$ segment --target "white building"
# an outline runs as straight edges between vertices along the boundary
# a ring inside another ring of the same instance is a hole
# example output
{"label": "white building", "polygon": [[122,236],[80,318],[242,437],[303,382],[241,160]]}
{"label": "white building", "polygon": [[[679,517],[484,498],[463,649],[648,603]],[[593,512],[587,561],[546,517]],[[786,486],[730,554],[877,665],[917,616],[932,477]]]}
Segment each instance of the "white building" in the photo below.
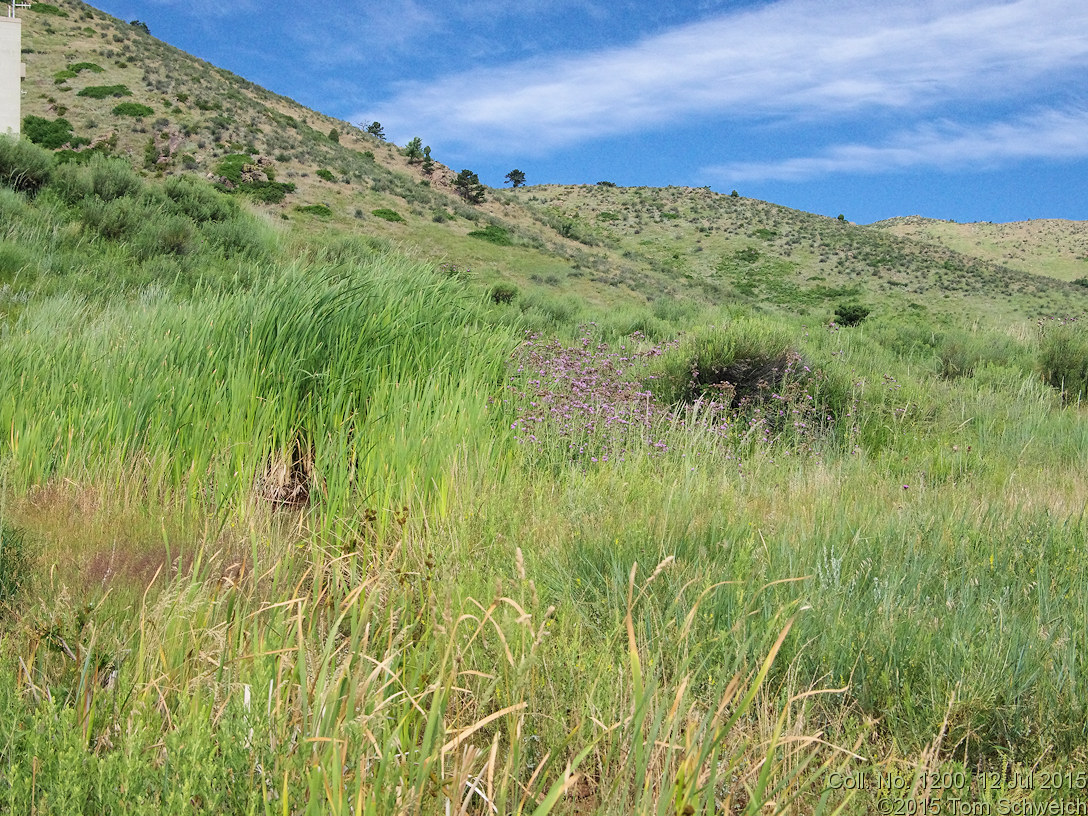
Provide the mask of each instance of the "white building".
{"label": "white building", "polygon": [[18,136],[20,131],[21,119],[21,80],[26,76],[26,65],[22,62],[21,49],[21,20],[14,16],[14,5],[10,5],[9,15],[0,15],[0,134],[7,133]]}

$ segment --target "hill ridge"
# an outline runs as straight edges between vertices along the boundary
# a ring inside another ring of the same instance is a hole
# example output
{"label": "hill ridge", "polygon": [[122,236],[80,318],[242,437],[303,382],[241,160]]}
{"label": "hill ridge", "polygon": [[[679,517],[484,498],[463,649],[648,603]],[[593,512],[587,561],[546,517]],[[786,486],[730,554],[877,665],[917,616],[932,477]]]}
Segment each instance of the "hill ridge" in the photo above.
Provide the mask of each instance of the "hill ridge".
{"label": "hill ridge", "polygon": [[[457,195],[454,170],[436,160],[431,173],[400,148],[358,126],[315,111],[167,44],[142,29],[76,0],[56,0],[57,13],[23,13],[27,72],[23,114],[71,123],[70,145],[80,152],[104,144],[153,176],[192,174],[220,180],[224,162],[230,155],[261,160],[252,177],[292,189],[282,201],[253,205],[300,231],[336,228],[410,246],[423,257],[469,270],[485,285],[513,284],[525,295],[521,308],[560,308],[559,300],[599,307],[648,308],[665,297],[711,304],[725,301],[828,318],[844,300],[863,300],[876,308],[925,310],[941,318],[1023,323],[1045,315],[1083,312],[1088,305],[1083,289],[1039,275],[1055,271],[1000,252],[976,250],[968,241],[922,233],[936,222],[909,215],[865,227],[767,202],[719,194],[705,187],[624,187],[550,184],[488,191],[484,203],[472,205]],[[1073,254],[1088,255],[1088,235],[1051,278],[1075,279]],[[124,115],[122,101],[151,110],[143,115]],[[299,207],[328,214],[316,221]]]}

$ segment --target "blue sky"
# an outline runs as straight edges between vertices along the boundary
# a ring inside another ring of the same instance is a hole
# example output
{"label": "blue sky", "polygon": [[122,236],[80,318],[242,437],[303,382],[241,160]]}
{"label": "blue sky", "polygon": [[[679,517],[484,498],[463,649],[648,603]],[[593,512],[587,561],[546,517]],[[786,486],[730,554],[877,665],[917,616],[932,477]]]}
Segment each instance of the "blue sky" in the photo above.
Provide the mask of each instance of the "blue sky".
{"label": "blue sky", "polygon": [[444,165],[475,170],[486,184],[502,187],[504,174],[516,166],[531,183],[592,183],[605,179],[624,186],[705,186],[862,223],[910,213],[960,221],[1007,221],[1034,218],[1088,218],[1088,2],[1070,0],[678,0],[665,4],[640,0],[390,0],[315,4],[235,0],[101,0],[94,5],[115,16],[147,22],[153,35],[318,111],[355,123],[381,122],[389,138],[401,145],[418,134]]}

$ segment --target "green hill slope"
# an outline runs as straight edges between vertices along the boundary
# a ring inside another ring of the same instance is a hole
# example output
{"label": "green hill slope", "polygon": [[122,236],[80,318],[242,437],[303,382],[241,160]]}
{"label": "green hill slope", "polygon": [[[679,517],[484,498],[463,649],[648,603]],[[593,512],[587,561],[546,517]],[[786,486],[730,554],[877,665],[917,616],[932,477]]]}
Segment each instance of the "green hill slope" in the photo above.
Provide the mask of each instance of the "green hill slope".
{"label": "green hill slope", "polygon": [[[149,174],[190,173],[217,179],[232,160],[236,176],[247,163],[251,177],[292,186],[281,204],[259,205],[299,231],[337,228],[392,240],[427,258],[469,270],[484,283],[512,282],[530,296],[521,305],[547,324],[547,313],[589,307],[651,308],[658,300],[678,298],[710,305],[733,303],[788,311],[825,321],[843,301],[863,301],[871,307],[922,310],[952,321],[1024,324],[1040,316],[1084,312],[1087,293],[1052,279],[1077,277],[1068,253],[1082,253],[1077,243],[1054,241],[1055,260],[1047,262],[1039,240],[1022,249],[1037,259],[1028,264],[1010,252],[980,251],[967,240],[936,245],[929,235],[847,224],[755,200],[717,195],[705,189],[618,189],[605,186],[537,187],[491,193],[483,204],[471,206],[455,194],[452,171],[438,163],[430,174],[395,147],[347,123],[316,113],[173,48],[132,25],[77,2],[60,2],[23,13],[27,72],[23,113],[51,122],[67,119],[80,152],[94,146],[125,156]],[[497,246],[469,235],[490,225],[509,237]],[[329,213],[317,223],[298,207],[327,205]]]}
{"label": "green hill slope", "polygon": [[1051,219],[1012,223],[971,223],[963,224],[916,217],[890,219],[870,226],[898,236],[946,247],[962,254],[998,263],[1013,269],[1070,281],[1088,276],[1088,223]]}
{"label": "green hill slope", "polygon": [[261,90],[77,2],[26,10],[28,131],[50,147],[0,137],[0,813],[60,814],[706,814],[1032,813],[1088,810],[1082,767],[1088,762],[1088,519],[1088,354],[1083,287],[1010,267],[997,258],[704,189],[545,185],[489,192],[480,204],[457,195],[449,168],[426,173],[394,146]]}

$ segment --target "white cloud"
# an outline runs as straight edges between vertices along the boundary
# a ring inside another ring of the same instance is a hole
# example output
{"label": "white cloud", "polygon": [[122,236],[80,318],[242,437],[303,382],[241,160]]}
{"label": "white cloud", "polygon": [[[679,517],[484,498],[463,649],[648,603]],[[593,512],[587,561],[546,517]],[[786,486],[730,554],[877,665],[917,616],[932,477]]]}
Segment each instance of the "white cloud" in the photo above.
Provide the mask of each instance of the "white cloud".
{"label": "white cloud", "polygon": [[657,128],[694,117],[757,118],[843,116],[874,109],[931,110],[944,103],[1012,98],[1053,84],[1055,73],[1088,69],[1088,5],[1079,0],[927,0],[878,3],[855,0],[833,4],[817,0],[781,0],[776,3],[682,27],[628,46],[590,54],[501,65],[400,87],[395,97],[357,117],[381,120],[394,137],[424,133],[430,141],[459,142],[495,150],[512,143],[521,154],[535,147],[542,151],[596,137]]}
{"label": "white cloud", "polygon": [[738,162],[704,169],[703,173],[731,183],[738,181],[799,181],[837,173],[877,173],[920,167],[934,167],[944,169],[983,169],[1003,162],[1028,159],[1061,160],[1088,158],[1088,110],[1047,110],[1006,122],[999,122],[980,127],[973,127],[947,122],[919,127],[912,131],[898,134],[883,145],[846,144],[833,146],[815,155],[770,162]]}

